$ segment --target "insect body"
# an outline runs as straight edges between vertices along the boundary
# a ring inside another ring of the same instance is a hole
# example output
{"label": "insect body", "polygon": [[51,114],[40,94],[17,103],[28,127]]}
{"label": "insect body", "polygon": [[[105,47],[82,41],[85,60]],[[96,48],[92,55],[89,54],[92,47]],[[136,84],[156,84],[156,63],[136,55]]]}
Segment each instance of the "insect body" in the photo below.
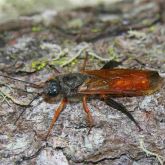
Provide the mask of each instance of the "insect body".
{"label": "insect body", "polygon": [[141,128],[138,123],[122,104],[118,103],[111,98],[113,97],[117,97],[130,96],[128,97],[137,96],[141,96],[151,94],[158,90],[162,83],[162,79],[156,71],[144,70],[122,69],[104,68],[100,70],[86,70],[79,73],[73,73],[62,75],[57,76],[46,83],[43,91],[43,95],[47,101],[48,101],[59,96],[62,97],[61,103],[55,112],[54,116],[47,134],[46,136],[47,138],[56,121],[60,113],[64,108],[67,103],[69,98],[78,97],[82,99],[84,109],[87,114],[88,120],[89,120],[90,128],[92,127],[92,116],[89,109],[87,105],[87,99],[91,98],[98,98],[103,101],[110,106],[120,111],[125,114],[135,123],[137,127],[141,130]]}
{"label": "insect body", "polygon": [[[42,92],[38,94],[38,96],[42,95],[47,102],[52,103],[58,99],[61,99],[60,105],[55,111],[52,121],[47,133],[46,138],[49,136],[50,132],[59,116],[61,112],[65,107],[65,106],[71,98],[82,99],[83,107],[87,115],[87,118],[89,122],[90,130],[94,122],[93,121],[92,116],[89,109],[87,105],[87,100],[91,98],[96,98],[101,100],[111,107],[120,111],[129,117],[136,125],[140,130],[142,130],[138,123],[127,109],[121,104],[111,98],[118,97],[122,97],[126,96],[130,97],[148,95],[153,93],[160,89],[162,84],[163,80],[156,71],[146,70],[125,69],[121,69],[113,68],[120,64],[120,62],[111,61],[104,65],[102,69],[98,70],[84,70],[80,72],[76,73],[71,73],[57,76],[53,77],[43,84],[39,85],[27,82],[31,85],[38,88],[43,88]],[[18,80],[26,83],[28,83],[22,80]],[[12,77],[5,76],[4,77],[10,78]],[[11,78],[15,80],[15,78]]]}

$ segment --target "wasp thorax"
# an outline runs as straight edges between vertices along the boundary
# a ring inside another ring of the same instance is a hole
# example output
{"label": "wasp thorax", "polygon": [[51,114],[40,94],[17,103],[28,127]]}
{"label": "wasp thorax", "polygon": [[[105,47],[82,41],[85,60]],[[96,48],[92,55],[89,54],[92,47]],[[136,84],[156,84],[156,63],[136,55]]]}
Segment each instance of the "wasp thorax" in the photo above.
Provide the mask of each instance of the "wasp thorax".
{"label": "wasp thorax", "polygon": [[53,97],[57,96],[60,92],[60,88],[61,90],[59,82],[56,80],[51,80],[49,81],[48,81],[46,85],[44,90],[44,94],[49,95],[47,96]]}

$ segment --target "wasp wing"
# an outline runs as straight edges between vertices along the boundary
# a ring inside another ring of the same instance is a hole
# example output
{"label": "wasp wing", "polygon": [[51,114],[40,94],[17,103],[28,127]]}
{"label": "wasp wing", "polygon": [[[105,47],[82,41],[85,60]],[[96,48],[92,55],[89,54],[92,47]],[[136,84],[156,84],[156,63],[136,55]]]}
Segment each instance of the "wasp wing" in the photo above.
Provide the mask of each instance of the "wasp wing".
{"label": "wasp wing", "polygon": [[103,69],[99,70],[86,70],[81,73],[89,75],[89,77],[79,88],[78,93],[87,94],[108,94],[116,96],[137,96],[150,94],[158,90],[160,87],[162,83],[162,79],[156,71],[144,70],[124,69]]}

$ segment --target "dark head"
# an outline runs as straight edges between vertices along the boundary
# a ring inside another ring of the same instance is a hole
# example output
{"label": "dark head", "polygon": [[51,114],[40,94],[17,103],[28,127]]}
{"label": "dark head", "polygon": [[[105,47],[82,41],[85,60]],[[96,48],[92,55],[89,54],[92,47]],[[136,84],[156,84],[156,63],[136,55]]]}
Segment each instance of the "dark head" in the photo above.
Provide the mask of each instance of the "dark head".
{"label": "dark head", "polygon": [[47,82],[44,89],[43,93],[47,96],[52,97],[56,97],[60,92],[60,90],[61,88],[58,80],[51,80]]}

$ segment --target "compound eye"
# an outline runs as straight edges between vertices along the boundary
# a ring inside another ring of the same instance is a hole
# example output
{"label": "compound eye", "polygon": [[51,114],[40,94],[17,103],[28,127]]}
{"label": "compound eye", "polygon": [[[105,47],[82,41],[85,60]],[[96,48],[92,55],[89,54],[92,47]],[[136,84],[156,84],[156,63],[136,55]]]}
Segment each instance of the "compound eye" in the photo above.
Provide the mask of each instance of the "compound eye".
{"label": "compound eye", "polygon": [[58,95],[60,91],[60,89],[59,82],[55,80],[52,80],[48,82],[47,86],[44,91],[45,94],[49,96],[54,97]]}

